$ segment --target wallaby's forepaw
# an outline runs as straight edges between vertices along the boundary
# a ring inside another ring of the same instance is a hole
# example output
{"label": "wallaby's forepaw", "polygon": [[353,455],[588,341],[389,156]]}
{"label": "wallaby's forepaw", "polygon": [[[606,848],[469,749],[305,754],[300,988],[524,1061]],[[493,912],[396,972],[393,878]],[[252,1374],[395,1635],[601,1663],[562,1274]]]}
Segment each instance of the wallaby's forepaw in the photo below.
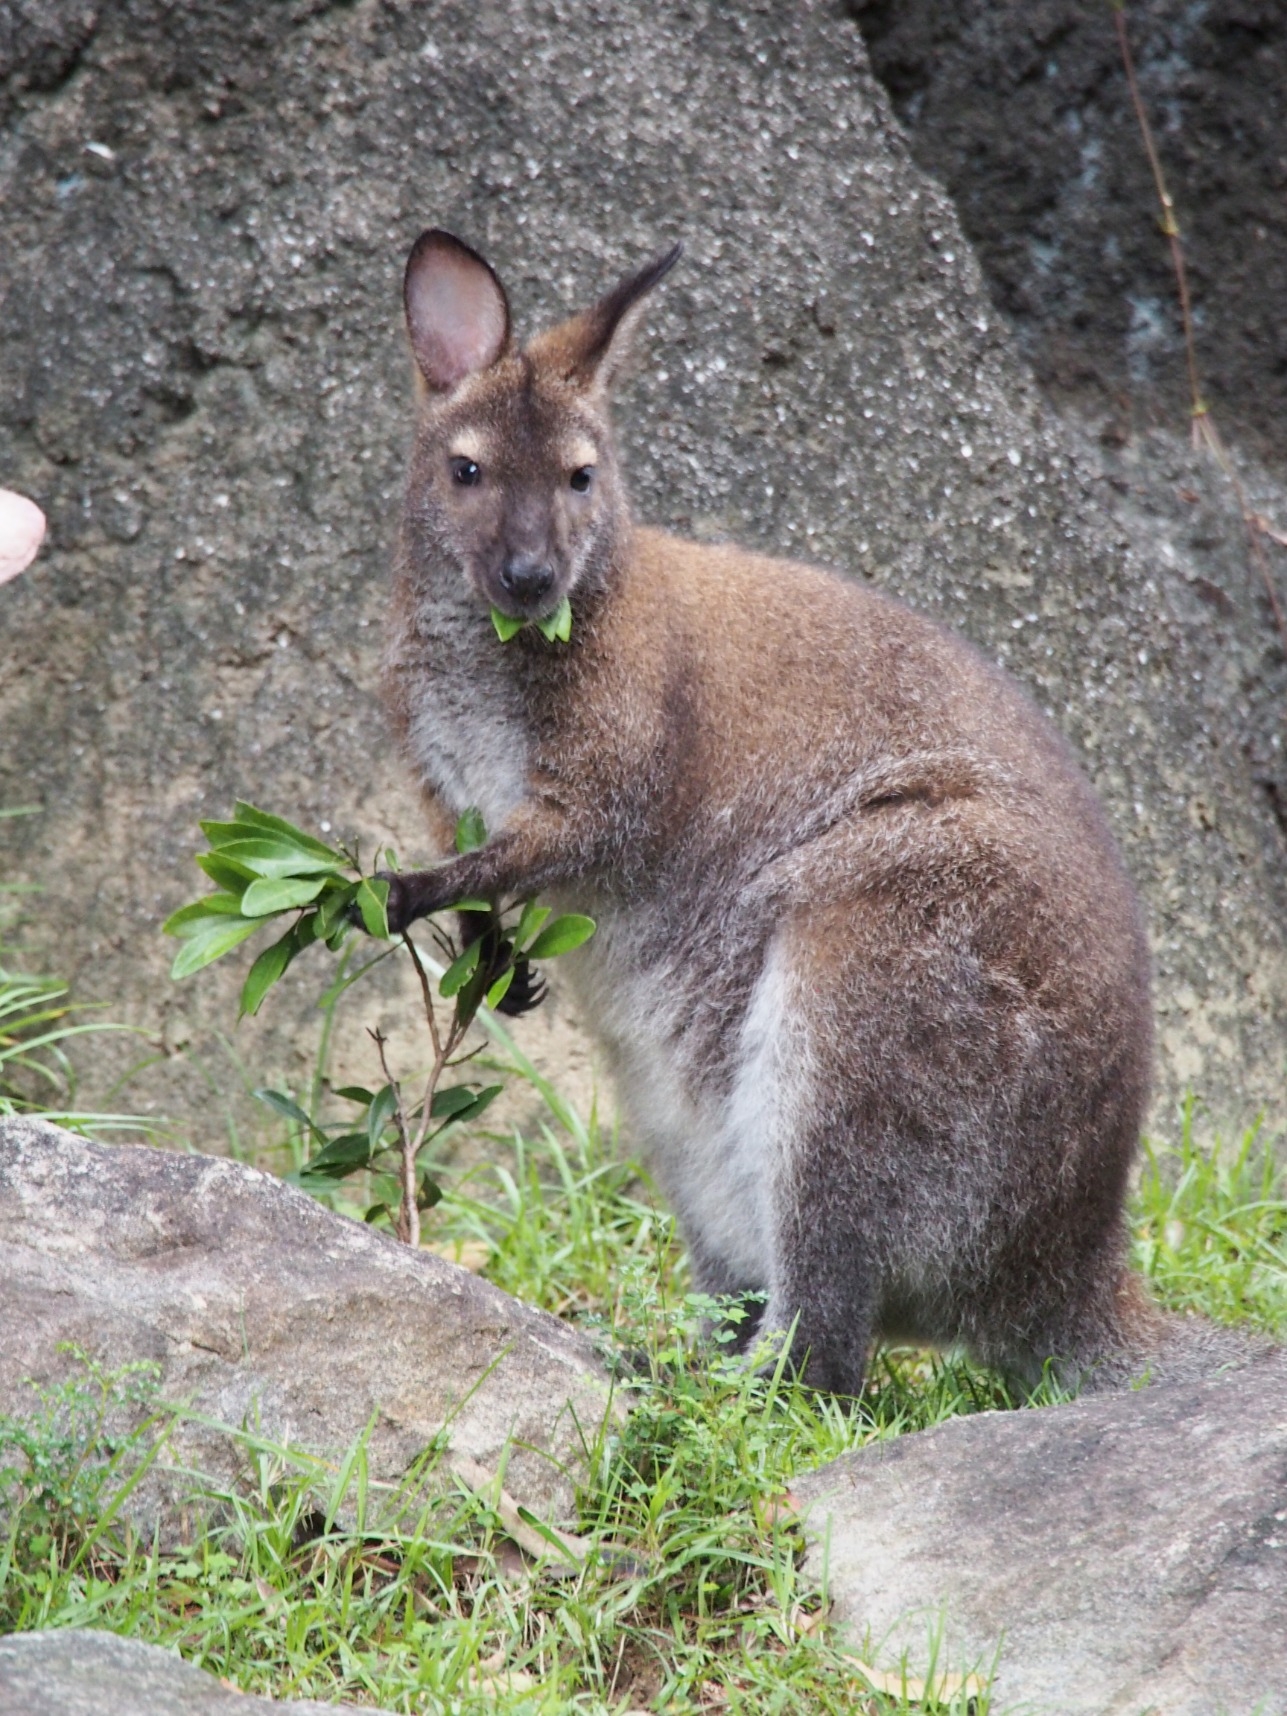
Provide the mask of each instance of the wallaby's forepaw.
{"label": "wallaby's forepaw", "polygon": [[[502,942],[498,917],[484,918],[473,912],[459,913],[459,929],[462,949],[481,939],[483,943],[482,958],[487,975],[486,986],[490,986],[504,971],[512,952],[509,942]],[[534,1009],[544,1000],[548,989],[544,979],[527,957],[521,957],[513,963],[513,973],[508,989],[496,1006],[496,1011],[508,1016],[517,1017]]]}

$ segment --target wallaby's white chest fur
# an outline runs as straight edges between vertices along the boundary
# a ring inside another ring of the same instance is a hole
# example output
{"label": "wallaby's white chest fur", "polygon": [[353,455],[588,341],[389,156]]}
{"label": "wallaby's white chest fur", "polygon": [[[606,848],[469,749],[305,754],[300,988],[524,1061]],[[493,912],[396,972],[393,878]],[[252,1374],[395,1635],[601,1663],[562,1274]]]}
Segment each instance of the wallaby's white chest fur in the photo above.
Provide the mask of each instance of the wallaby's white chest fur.
{"label": "wallaby's white chest fur", "polygon": [[[478,640],[478,627],[462,625],[455,609],[444,602],[434,647],[419,647],[403,666],[400,693],[407,710],[406,743],[423,785],[442,802],[455,820],[471,807],[480,810],[487,830],[501,829],[528,793],[530,743],[527,729],[494,634]],[[433,609],[420,625],[433,625]]]}
{"label": "wallaby's white chest fur", "polygon": [[437,796],[457,819],[469,808],[478,808],[488,829],[500,829],[523,800],[527,791],[527,742],[521,725],[503,714],[467,720],[452,706],[453,700],[427,697],[414,714],[408,730],[409,746],[423,784]]}

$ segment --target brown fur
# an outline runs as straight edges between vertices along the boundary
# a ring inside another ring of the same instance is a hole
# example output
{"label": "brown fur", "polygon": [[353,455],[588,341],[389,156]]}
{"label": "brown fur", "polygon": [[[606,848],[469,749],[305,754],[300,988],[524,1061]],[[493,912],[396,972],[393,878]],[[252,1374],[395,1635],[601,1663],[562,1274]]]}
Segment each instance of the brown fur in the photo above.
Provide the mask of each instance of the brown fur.
{"label": "brown fur", "polygon": [[[606,390],[643,297],[675,258],[661,258],[590,311],[517,350],[499,281],[459,240],[431,232],[420,239],[408,268],[408,320],[423,382],[387,654],[389,703],[444,831],[471,804],[482,808],[491,837],[480,851],[392,881],[391,913],[402,924],[462,897],[548,895],[595,915],[600,929],[574,962],[587,1010],[610,1053],[637,1136],[674,1202],[704,1289],[766,1293],[765,1329],[796,1327],[796,1348],[818,1385],[856,1391],[873,1337],[955,1342],[1030,1382],[1053,1360],[1065,1375],[1118,1382],[1178,1345],[1127,1273],[1122,1201],[1148,1095],[1151,1055],[1149,964],[1140,913],[1099,804],[1063,740],[1017,685],[964,642],[890,598],[817,568],[682,540],[632,524],[616,460]],[[532,627],[502,646],[490,625],[489,603],[522,618],[550,612],[566,594],[575,614],[570,644],[549,643]],[[514,567],[549,584],[527,596],[506,584]],[[589,492],[576,492],[572,473],[593,463]],[[479,473],[461,486],[464,455]]]}

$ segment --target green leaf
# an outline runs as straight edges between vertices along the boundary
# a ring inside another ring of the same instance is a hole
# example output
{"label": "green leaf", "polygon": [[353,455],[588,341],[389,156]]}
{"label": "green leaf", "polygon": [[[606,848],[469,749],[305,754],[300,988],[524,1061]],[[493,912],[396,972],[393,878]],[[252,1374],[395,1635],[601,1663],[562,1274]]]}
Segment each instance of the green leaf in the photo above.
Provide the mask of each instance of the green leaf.
{"label": "green leaf", "polygon": [[241,911],[244,916],[261,918],[309,904],[318,897],[326,886],[325,878],[308,878],[282,877],[278,878],[258,878],[247,886],[241,900]]}
{"label": "green leaf", "polygon": [[421,1184],[416,1198],[417,1208],[422,1212],[432,1208],[440,1201],[443,1195],[441,1186],[434,1180],[425,1178]]}
{"label": "green leaf", "polygon": [[462,912],[491,913],[492,907],[490,902],[477,898],[466,898],[451,903],[446,909]]}
{"label": "green leaf", "polygon": [[387,1219],[389,1215],[388,1205],[381,1203],[374,1203],[367,1210],[363,1218],[364,1223],[373,1224],[383,1219]]}
{"label": "green leaf", "polygon": [[374,1094],[363,1087],[353,1086],[346,1086],[335,1089],[333,1094],[342,1099],[368,1105],[374,1100]]}
{"label": "green leaf", "polygon": [[171,969],[172,979],[180,980],[216,961],[262,927],[258,921],[237,919],[218,918],[197,927],[184,939]]}
{"label": "green leaf", "polygon": [[330,873],[347,880],[342,871],[343,860],[332,856],[308,852],[277,837],[265,834],[231,840],[217,848],[221,857],[234,860],[250,869],[256,877],[282,877]]}
{"label": "green leaf", "polygon": [[538,628],[549,642],[560,641],[569,642],[572,630],[572,613],[569,598],[565,595],[551,614],[535,622]]}
{"label": "green leaf", "polygon": [[593,918],[578,914],[567,914],[557,918],[543,929],[527,951],[531,959],[551,958],[570,951],[583,944],[594,933],[595,925]]}
{"label": "green leaf", "polygon": [[430,1114],[432,1119],[442,1120],[444,1124],[468,1122],[478,1117],[502,1091],[503,1085],[495,1084],[476,1091],[470,1086],[458,1086],[436,1093],[431,1104]]}
{"label": "green leaf", "polygon": [[356,902],[361,913],[364,928],[371,937],[388,940],[390,936],[387,914],[387,903],[389,895],[389,883],[371,878],[364,878],[358,885],[356,891]]}
{"label": "green leaf", "polygon": [[325,1143],[325,1135],[304,1110],[290,1098],[283,1093],[267,1088],[259,1088],[254,1091],[255,1097],[285,1116],[297,1122],[319,1142]]}
{"label": "green leaf", "polygon": [[197,854],[195,862],[219,887],[239,897],[247,883],[254,879],[255,873],[246,866],[229,859],[220,851]]}
{"label": "green leaf", "polygon": [[317,933],[323,937],[330,935],[338,922],[343,921],[348,907],[356,899],[359,885],[355,882],[340,885],[328,878],[319,901]]}
{"label": "green leaf", "polygon": [[503,1085],[498,1084],[484,1087],[477,1095],[472,1105],[453,1117],[457,1123],[467,1123],[477,1118],[503,1090]]}
{"label": "green leaf", "polygon": [[460,1085],[435,1092],[431,1102],[430,1115],[432,1119],[441,1119],[453,1117],[470,1107],[476,1099],[477,1091],[473,1085]]}
{"label": "green leaf", "polygon": [[165,920],[162,929],[164,934],[185,938],[192,934],[196,926],[208,923],[213,919],[223,919],[240,916],[239,901],[227,892],[206,896],[178,910]]}
{"label": "green leaf", "polygon": [[369,1189],[373,1199],[383,1202],[391,1209],[395,1208],[400,1201],[402,1188],[400,1177],[389,1173],[375,1171],[372,1176]]}
{"label": "green leaf", "polygon": [[209,841],[212,848],[217,850],[232,842],[252,837],[256,831],[251,826],[237,822],[227,822],[215,820],[202,820],[198,824],[202,832]]}
{"label": "green leaf", "polygon": [[503,613],[493,605],[491,609],[491,616],[494,627],[498,636],[502,642],[507,642],[520,631],[526,622],[521,619],[517,619]]}
{"label": "green leaf", "polygon": [[295,925],[290,930],[276,942],[261,952],[253,963],[243,986],[239,1007],[239,1018],[256,1014],[269,988],[282,976],[300,948]]}
{"label": "green leaf", "polygon": [[236,801],[234,808],[235,820],[240,823],[283,836],[306,850],[310,850],[319,855],[327,855],[338,863],[343,862],[343,855],[284,819],[258,810],[244,801]]}
{"label": "green leaf", "polygon": [[305,1175],[324,1174],[332,1178],[341,1178],[368,1165],[373,1152],[367,1134],[355,1132],[336,1138],[309,1160],[302,1171]]}
{"label": "green leaf", "polygon": [[395,1113],[397,1102],[396,1093],[392,1085],[386,1084],[376,1094],[372,1100],[367,1117],[367,1131],[370,1153],[374,1154],[380,1146],[383,1132]]}
{"label": "green leaf", "polygon": [[511,964],[491,986],[488,990],[486,996],[486,1003],[490,1008],[495,1009],[503,999],[512,983],[515,973],[515,967]]}
{"label": "green leaf", "polygon": [[390,847],[386,847],[384,854],[384,866],[387,870],[396,872],[399,867],[395,851]]}
{"label": "green leaf", "polygon": [[202,820],[199,825],[214,849],[221,850],[245,840],[268,840],[279,846],[288,847],[302,855],[327,860],[332,867],[342,867],[347,861],[344,854],[331,848],[283,819],[259,812],[240,804],[239,809],[250,813],[244,817],[239,814],[230,821]]}
{"label": "green leaf", "polygon": [[540,906],[534,901],[528,901],[524,905],[518,924],[514,932],[513,941],[515,953],[521,952],[528,942],[542,927],[551,914],[551,908]]}
{"label": "green leaf", "polygon": [[459,818],[455,832],[455,847],[458,854],[466,854],[483,846],[487,838],[487,832],[481,812],[476,806],[470,806]]}
{"label": "green leaf", "polygon": [[482,945],[481,941],[474,941],[448,968],[439,982],[439,993],[445,999],[451,999],[460,991],[473,975],[478,965]]}

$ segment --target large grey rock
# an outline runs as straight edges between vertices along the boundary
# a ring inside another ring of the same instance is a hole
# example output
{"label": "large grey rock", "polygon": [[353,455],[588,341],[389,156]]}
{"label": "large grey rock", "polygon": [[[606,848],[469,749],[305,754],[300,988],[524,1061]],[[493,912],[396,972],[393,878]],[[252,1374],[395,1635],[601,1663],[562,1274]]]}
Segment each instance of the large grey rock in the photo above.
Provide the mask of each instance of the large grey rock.
{"label": "large grey rock", "polygon": [[[142,1359],[160,1366],[160,1398],[222,1425],[251,1428],[269,1440],[333,1458],[345,1452],[370,1424],[368,1467],[373,1482],[394,1482],[445,1431],[445,1469],[456,1453],[494,1473],[505,1466],[507,1491],[546,1516],[568,1517],[585,1449],[610,1408],[607,1378],[586,1340],[569,1327],[451,1264],[331,1213],[304,1194],[242,1164],[136,1146],[101,1146],[40,1122],[0,1120],[0,1397],[19,1411],[35,1394],[23,1384],[58,1381],[74,1368],[59,1343],[71,1343],[111,1368]],[[245,1453],[219,1429],[184,1416],[172,1437],[172,1459],[220,1482],[234,1482]],[[164,1492],[182,1500],[181,1484]]]}
{"label": "large grey rock", "polygon": [[163,1648],[96,1630],[66,1630],[16,1634],[0,1639],[0,1716],[253,1716],[279,1710],[294,1716],[312,1716],[356,1710],[357,1706],[302,1700],[275,1701],[242,1694]]}
{"label": "large grey rock", "polygon": [[818,1578],[825,1559],[836,1620],[884,1667],[906,1650],[912,1672],[924,1672],[930,1629],[946,1638],[939,1665],[998,1663],[990,1710],[1039,1716],[1281,1716],[1287,1709],[1287,1363],[1280,1354],[1199,1386],[1171,1385],[1042,1409],[963,1418],[846,1456],[792,1486],[808,1507],[809,1571]]}
{"label": "large grey rock", "polygon": [[[525,328],[583,301],[628,265],[682,233],[689,257],[655,304],[654,352],[621,412],[640,513],[655,522],[839,563],[963,628],[1023,677],[1085,751],[1151,907],[1160,983],[1179,1038],[1162,1065],[1164,1094],[1189,1082],[1234,1120],[1280,1098],[1287,1011],[1285,836],[1254,779],[1226,693],[1229,677],[1281,700],[1285,670],[1259,614],[1238,607],[1218,639],[1191,587],[1203,552],[1186,542],[1178,561],[1102,509],[1101,484],[1045,409],[996,314],[949,202],[913,163],[852,27],[827,0],[785,6],[607,0],[592,15],[564,0],[247,8],[236,0],[116,0],[97,9],[61,8],[45,32],[17,32],[10,123],[0,149],[7,240],[0,253],[0,469],[51,511],[51,548],[42,565],[0,592],[0,801],[42,802],[44,816],[0,823],[7,871],[44,886],[28,949],[162,1038],[212,1056],[213,1023],[231,1018],[237,960],[174,991],[155,925],[193,886],[194,822],[244,793],[300,819],[422,850],[415,808],[374,703],[379,622],[409,414],[398,283],[409,242],[430,220],[453,227],[496,259]],[[249,1065],[298,1077],[316,986],[304,960],[240,1046]],[[211,1143],[223,1122],[187,1063],[174,1056],[156,1065],[130,1097],[188,1115],[195,1137]]]}

